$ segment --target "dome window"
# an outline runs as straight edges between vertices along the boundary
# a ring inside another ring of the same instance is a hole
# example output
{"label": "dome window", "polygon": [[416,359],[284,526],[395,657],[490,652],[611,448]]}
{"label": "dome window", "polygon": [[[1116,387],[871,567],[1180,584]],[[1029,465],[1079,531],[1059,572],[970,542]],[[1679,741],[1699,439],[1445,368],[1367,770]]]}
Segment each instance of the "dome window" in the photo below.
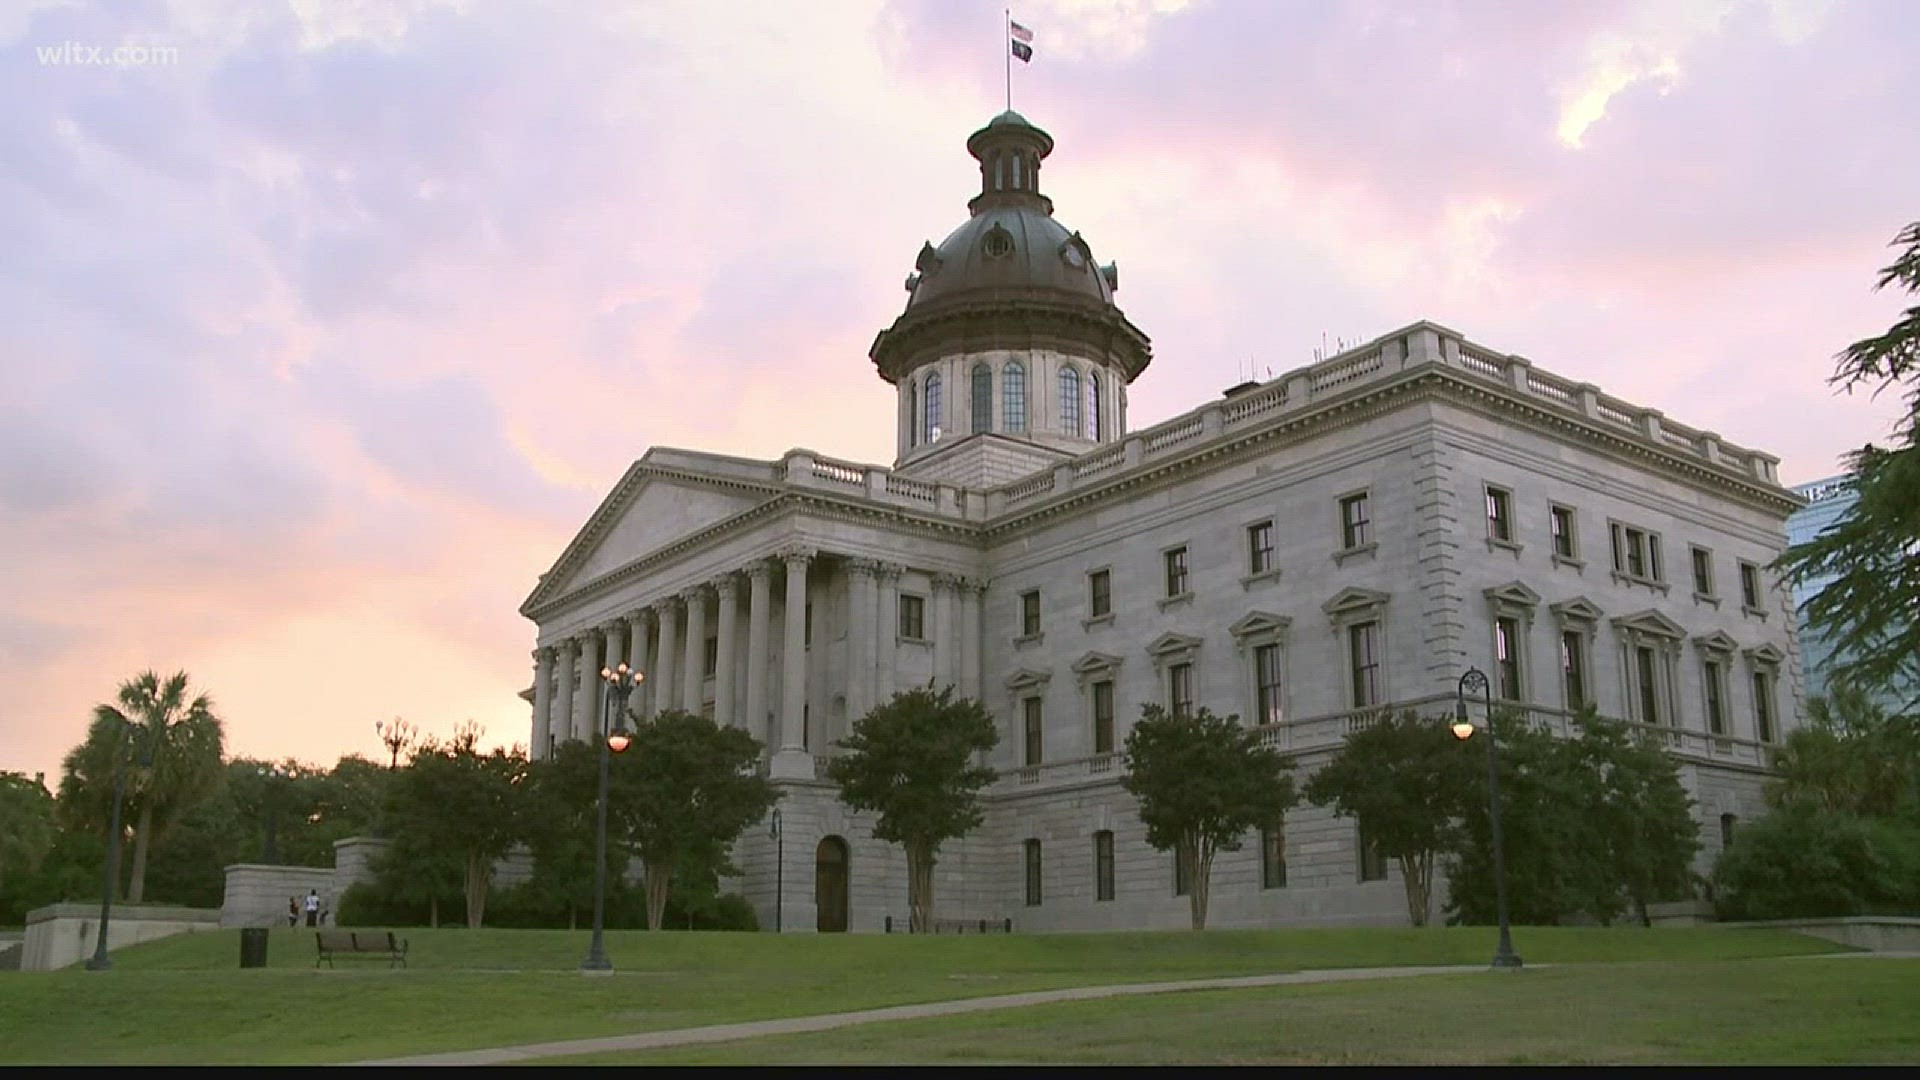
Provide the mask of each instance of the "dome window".
{"label": "dome window", "polygon": [[1080,400],[1080,379],[1077,370],[1071,366],[1063,366],[1059,373],[1060,429],[1063,434],[1078,436],[1080,432],[1081,417]]}
{"label": "dome window", "polygon": [[1090,253],[1084,241],[1076,233],[1061,244],[1059,251],[1062,261],[1071,269],[1085,271],[1090,264]]}
{"label": "dome window", "polygon": [[937,441],[940,435],[942,411],[942,382],[940,374],[936,372],[927,377],[924,390],[924,399],[926,442],[931,443]]}
{"label": "dome window", "polygon": [[1003,226],[996,223],[983,239],[983,252],[989,259],[997,259],[1009,257],[1014,253],[1015,246],[1012,234]]}
{"label": "dome window", "polygon": [[992,374],[989,365],[978,361],[972,368],[970,378],[971,429],[973,433],[989,432],[992,428],[993,400]]}
{"label": "dome window", "polygon": [[1023,433],[1026,429],[1026,376],[1024,365],[1016,360],[1007,363],[1002,372],[1003,414],[1004,429],[1010,433]]}

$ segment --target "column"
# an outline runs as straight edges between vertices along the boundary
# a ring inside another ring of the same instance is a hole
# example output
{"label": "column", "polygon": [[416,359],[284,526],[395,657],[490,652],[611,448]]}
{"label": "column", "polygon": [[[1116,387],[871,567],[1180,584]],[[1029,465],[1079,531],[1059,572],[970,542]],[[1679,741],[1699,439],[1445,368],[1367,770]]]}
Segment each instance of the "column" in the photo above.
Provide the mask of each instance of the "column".
{"label": "column", "polygon": [[931,576],[931,627],[928,634],[933,643],[934,653],[933,677],[935,690],[956,682],[956,635],[953,631],[953,613],[956,578],[946,573],[936,573]]}
{"label": "column", "polygon": [[601,642],[598,630],[593,628],[580,636],[580,653],[576,665],[578,686],[574,699],[574,711],[571,719],[574,739],[593,740],[597,719],[598,691],[601,685],[598,674],[601,665]]}
{"label": "column", "polygon": [[660,696],[657,700],[657,708],[661,711],[681,709],[680,685],[675,668],[679,597],[668,597],[658,602],[655,607],[659,630],[659,648],[658,667]]}
{"label": "column", "polygon": [[686,590],[682,595],[686,609],[686,638],[683,646],[682,689],[683,708],[690,713],[699,714],[702,710],[704,692],[707,590],[703,584]]}
{"label": "column", "polygon": [[572,722],[575,676],[578,647],[574,640],[565,640],[556,646],[559,665],[557,699],[550,713],[550,728],[557,742],[568,741],[572,736]]}
{"label": "column", "polygon": [[878,596],[878,627],[875,669],[875,692],[877,702],[889,701],[897,691],[897,651],[899,627],[898,603],[899,599],[899,581],[904,568],[895,564],[881,564],[877,572]]}
{"label": "column", "polygon": [[876,585],[877,563],[867,559],[853,559],[848,562],[850,603],[847,696],[847,718],[850,725],[868,712],[875,704],[874,687],[878,629]]}
{"label": "column", "polygon": [[650,699],[655,688],[651,684],[654,674],[651,655],[652,642],[646,609],[640,609],[627,616],[631,629],[629,658],[628,662],[631,669],[641,673],[643,677],[632,695],[633,712],[643,720],[651,716]]}
{"label": "column", "polygon": [[767,698],[771,563],[759,560],[748,567],[749,595],[747,647],[747,683],[745,697],[744,727],[770,748],[774,745],[774,733],[768,719]]}
{"label": "column", "polygon": [[533,717],[530,752],[530,756],[535,759],[542,759],[548,756],[550,742],[551,706],[554,651],[550,646],[534,649],[533,656],[536,662],[533,701]]}
{"label": "column", "polygon": [[717,621],[717,653],[714,721],[718,727],[738,726],[735,705],[735,670],[733,664],[736,647],[738,593],[738,579],[733,573],[726,573],[715,584],[718,608]]}
{"label": "column", "polygon": [[[626,660],[627,651],[625,618],[615,618],[604,629],[605,649],[603,663],[605,667],[613,668]],[[599,725],[604,722],[611,723],[611,718],[602,716],[607,704],[607,687],[603,679],[595,683],[600,699],[600,708],[593,713],[594,733],[599,736]],[[631,722],[625,722],[625,726],[631,726]]]}
{"label": "column", "polygon": [[980,701],[982,694],[981,678],[982,632],[982,605],[985,583],[974,580],[963,580],[960,585],[960,647],[959,651],[960,673],[959,694]]}
{"label": "column", "polygon": [[793,551],[782,554],[786,572],[783,683],[780,746],[771,763],[770,776],[774,778],[813,778],[812,761],[804,746],[803,710],[806,706],[807,660],[805,638],[808,563],[813,556],[811,552]]}

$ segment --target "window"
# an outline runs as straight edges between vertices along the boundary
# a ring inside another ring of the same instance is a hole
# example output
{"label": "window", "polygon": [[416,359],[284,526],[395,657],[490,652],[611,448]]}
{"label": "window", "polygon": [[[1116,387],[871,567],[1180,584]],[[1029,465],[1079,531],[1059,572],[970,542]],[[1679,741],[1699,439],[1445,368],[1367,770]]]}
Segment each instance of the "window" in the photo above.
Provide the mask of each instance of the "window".
{"label": "window", "polygon": [[899,597],[899,637],[918,641],[924,639],[924,625],[925,599],[921,596],[903,593]]}
{"label": "window", "polygon": [[1094,834],[1096,891],[1096,901],[1110,901],[1114,899],[1114,839],[1112,831],[1099,831]]}
{"label": "window", "polygon": [[1114,750],[1114,719],[1115,709],[1114,684],[1111,680],[1092,683],[1093,737],[1093,750],[1095,754],[1105,754]]}
{"label": "window", "polygon": [[1740,561],[1739,566],[1743,607],[1749,610],[1761,610],[1761,590],[1759,568],[1751,563]]}
{"label": "window", "polygon": [[1368,496],[1365,492],[1342,498],[1339,502],[1343,548],[1350,549],[1362,546],[1369,542]]}
{"label": "window", "polygon": [[1521,644],[1518,619],[1501,617],[1495,620],[1496,667],[1497,681],[1496,691],[1501,698],[1508,701],[1523,701],[1523,692],[1520,650]]}
{"label": "window", "polygon": [[1381,699],[1379,680],[1380,669],[1378,636],[1379,624],[1373,620],[1348,626],[1349,653],[1353,708],[1364,708],[1379,704]]}
{"label": "window", "polygon": [[1705,659],[1703,663],[1703,679],[1705,686],[1706,707],[1709,731],[1714,735],[1726,735],[1727,729],[1724,702],[1724,665],[1716,659]]}
{"label": "window", "polygon": [[1511,506],[1511,492],[1501,488],[1489,486],[1485,489],[1488,536],[1495,541],[1513,542],[1513,524]]}
{"label": "window", "polygon": [[1731,846],[1737,821],[1736,815],[1729,813],[1723,813],[1719,818],[1721,845],[1723,850]]}
{"label": "window", "polygon": [[1774,719],[1773,680],[1771,672],[1764,670],[1755,670],[1752,676],[1756,736],[1760,742],[1772,743],[1776,736]]}
{"label": "window", "polygon": [[1657,535],[1636,527],[1615,523],[1611,526],[1614,570],[1630,577],[1650,581],[1663,581],[1659,553],[1659,543]]}
{"label": "window", "polygon": [[1359,878],[1360,882],[1384,881],[1387,876],[1386,860],[1375,843],[1363,828],[1358,831],[1357,842],[1359,857]]}
{"label": "window", "polygon": [[1579,710],[1589,703],[1589,696],[1586,654],[1586,643],[1583,634],[1576,630],[1566,630],[1561,633],[1561,660],[1566,706],[1568,710]]}
{"label": "window", "polygon": [[718,648],[718,639],[714,635],[705,639],[704,646],[703,677],[713,677],[717,674]]}
{"label": "window", "polygon": [[1577,550],[1574,512],[1571,508],[1553,504],[1550,508],[1550,526],[1554,554],[1564,560],[1577,560]]}
{"label": "window", "polygon": [[1077,370],[1069,366],[1063,366],[1059,373],[1060,424],[1062,433],[1069,435],[1078,435],[1080,431],[1080,380]]}
{"label": "window", "polygon": [[1189,590],[1187,555],[1187,548],[1182,546],[1167,551],[1163,554],[1165,575],[1165,595],[1170,598],[1185,595]]}
{"label": "window", "polygon": [[1035,766],[1042,763],[1043,711],[1043,700],[1038,697],[1029,697],[1023,700],[1024,714],[1024,738],[1025,766]]}
{"label": "window", "polygon": [[1274,642],[1257,646],[1254,651],[1254,662],[1256,682],[1256,723],[1261,724],[1272,724],[1281,722],[1283,717],[1280,646]]}
{"label": "window", "polygon": [[1040,593],[1035,589],[1020,594],[1022,636],[1029,637],[1038,635],[1041,631]]}
{"label": "window", "polygon": [[1262,888],[1283,888],[1287,885],[1284,839],[1284,833],[1279,829],[1261,829]]}
{"label": "window", "polygon": [[924,422],[925,440],[930,443],[938,439],[941,432],[942,406],[942,382],[940,374],[936,372],[929,375],[926,380],[924,395]]}
{"label": "window", "polygon": [[1002,370],[1003,418],[1003,429],[1009,433],[1023,433],[1026,429],[1026,381],[1024,365],[1017,361],[1009,361]]}
{"label": "window", "polygon": [[1100,426],[1101,422],[1100,395],[1101,381],[1097,373],[1090,371],[1086,378],[1086,437],[1098,440],[1101,436]]}
{"label": "window", "polygon": [[1089,574],[1089,604],[1091,617],[1103,617],[1111,614],[1111,579],[1109,569],[1100,569]]}
{"label": "window", "polygon": [[1169,703],[1169,711],[1176,716],[1184,716],[1191,713],[1193,702],[1192,664],[1188,662],[1171,664],[1168,669]]}
{"label": "window", "polygon": [[1184,846],[1176,846],[1174,857],[1174,896],[1187,896],[1192,888],[1193,868]]}
{"label": "window", "polygon": [[1653,647],[1639,646],[1633,650],[1636,685],[1640,715],[1637,719],[1645,723],[1653,724],[1662,722],[1659,704],[1657,661]]}
{"label": "window", "polygon": [[1274,557],[1272,522],[1268,521],[1248,526],[1247,533],[1249,563],[1249,575],[1257,575],[1267,573],[1273,569]]}
{"label": "window", "polygon": [[982,361],[974,365],[971,371],[970,397],[971,401],[971,432],[978,433],[991,431],[993,410],[992,375],[990,367]]}
{"label": "window", "polygon": [[1698,546],[1691,546],[1690,553],[1694,595],[1711,598],[1714,594],[1711,551]]}
{"label": "window", "polygon": [[1041,840],[1029,839],[1025,841],[1025,906],[1036,907],[1042,905],[1042,851]]}

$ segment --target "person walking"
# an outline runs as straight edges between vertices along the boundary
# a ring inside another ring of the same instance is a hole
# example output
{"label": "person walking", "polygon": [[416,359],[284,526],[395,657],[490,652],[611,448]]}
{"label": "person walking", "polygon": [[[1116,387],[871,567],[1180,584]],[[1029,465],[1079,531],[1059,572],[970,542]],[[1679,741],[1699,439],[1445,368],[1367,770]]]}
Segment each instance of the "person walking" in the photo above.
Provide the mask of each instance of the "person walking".
{"label": "person walking", "polygon": [[320,901],[316,890],[311,889],[305,901],[306,926],[311,927],[317,927],[319,915]]}
{"label": "person walking", "polygon": [[289,897],[288,911],[289,927],[298,927],[300,918],[300,912],[297,898],[293,897]]}

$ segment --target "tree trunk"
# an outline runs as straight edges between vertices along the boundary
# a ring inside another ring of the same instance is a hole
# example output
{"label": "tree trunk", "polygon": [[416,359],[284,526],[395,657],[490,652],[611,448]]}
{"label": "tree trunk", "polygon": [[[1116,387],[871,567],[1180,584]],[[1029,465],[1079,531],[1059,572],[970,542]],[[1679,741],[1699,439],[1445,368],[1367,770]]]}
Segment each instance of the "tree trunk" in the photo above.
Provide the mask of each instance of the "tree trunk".
{"label": "tree trunk", "polygon": [[933,874],[935,855],[932,845],[915,842],[907,844],[909,876],[909,931],[915,933],[932,933],[934,917],[934,895]]}
{"label": "tree trunk", "polygon": [[430,928],[437,929],[438,925],[438,913],[437,896],[430,896],[429,901],[429,922]]}
{"label": "tree trunk", "polygon": [[478,854],[469,854],[465,886],[465,901],[467,924],[470,929],[479,929],[482,925],[484,910],[490,883],[491,871],[491,862]]}
{"label": "tree trunk", "polygon": [[1401,868],[1411,923],[1416,927],[1424,927],[1430,924],[1431,894],[1431,868],[1433,855],[1430,850],[1409,856],[1397,856],[1396,860]]}
{"label": "tree trunk", "polygon": [[667,868],[656,869],[656,862],[649,860],[645,862],[644,884],[647,906],[648,929],[657,931],[661,928],[671,883],[671,870]]}
{"label": "tree trunk", "polygon": [[1210,871],[1215,852],[1211,844],[1197,843],[1188,847],[1194,853],[1187,861],[1194,871],[1189,890],[1191,925],[1193,930],[1205,930],[1210,888]]}
{"label": "tree trunk", "polygon": [[137,903],[142,900],[144,893],[144,881],[153,814],[151,805],[143,803],[135,832],[130,886],[127,898],[129,902]]}
{"label": "tree trunk", "polygon": [[1645,897],[1636,896],[1634,900],[1636,911],[1643,927],[1649,928],[1653,926]]}

